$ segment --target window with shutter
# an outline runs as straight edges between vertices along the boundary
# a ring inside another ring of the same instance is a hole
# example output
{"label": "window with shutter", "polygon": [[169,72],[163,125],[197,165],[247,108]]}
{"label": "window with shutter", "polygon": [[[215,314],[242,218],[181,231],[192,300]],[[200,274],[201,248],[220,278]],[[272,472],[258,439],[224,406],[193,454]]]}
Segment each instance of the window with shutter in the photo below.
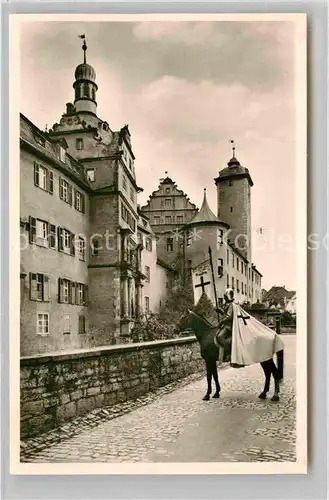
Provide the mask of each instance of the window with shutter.
{"label": "window with shutter", "polygon": [[60,176],[59,178],[59,195],[60,199],[64,199],[64,182],[62,181],[64,181]]}
{"label": "window with shutter", "polygon": [[53,194],[53,173],[52,171],[48,171],[47,182],[47,189],[50,194]]}
{"label": "window with shutter", "polygon": [[58,228],[58,249],[59,251],[63,251],[64,247],[63,242],[63,229],[59,227]]}
{"label": "window with shutter", "polygon": [[70,293],[69,280],[65,279],[62,279],[61,284],[62,284],[61,289],[61,299],[62,303],[70,303]]}
{"label": "window with shutter", "polygon": [[79,260],[85,261],[85,242],[84,238],[80,237],[79,236],[78,243],[78,254]]}
{"label": "window with shutter", "polygon": [[35,243],[36,239],[36,218],[30,216],[29,219],[29,231],[30,243]]}
{"label": "window with shutter", "polygon": [[79,334],[84,334],[85,332],[85,316],[81,315],[79,317]]}
{"label": "window with shutter", "polygon": [[76,301],[76,291],[75,282],[70,282],[70,304],[72,304],[74,305]]}
{"label": "window with shutter", "polygon": [[37,274],[35,273],[30,273],[30,300],[37,300]]}
{"label": "window with shutter", "polygon": [[51,224],[49,224],[49,247],[55,249],[56,247],[56,226]]}
{"label": "window with shutter", "polygon": [[48,235],[49,225],[47,222],[39,219],[36,219],[36,238],[35,240],[36,244],[40,245],[41,246],[48,247],[49,245]]}
{"label": "window with shutter", "polygon": [[79,305],[79,294],[78,289],[79,283],[75,282],[75,305]]}
{"label": "window with shutter", "polygon": [[62,279],[60,278],[58,278],[58,303],[62,303]]}
{"label": "window with shutter", "polygon": [[34,182],[35,186],[39,186],[39,166],[35,161],[34,166]]}
{"label": "window with shutter", "polygon": [[74,256],[75,254],[75,235],[72,233],[70,233],[70,237],[71,255]]}
{"label": "window with shutter", "polygon": [[43,278],[43,301],[48,302],[50,298],[50,279],[48,275],[44,275]]}
{"label": "window with shutter", "polygon": [[67,200],[70,205],[72,205],[72,187],[69,183],[68,186],[68,200]]}

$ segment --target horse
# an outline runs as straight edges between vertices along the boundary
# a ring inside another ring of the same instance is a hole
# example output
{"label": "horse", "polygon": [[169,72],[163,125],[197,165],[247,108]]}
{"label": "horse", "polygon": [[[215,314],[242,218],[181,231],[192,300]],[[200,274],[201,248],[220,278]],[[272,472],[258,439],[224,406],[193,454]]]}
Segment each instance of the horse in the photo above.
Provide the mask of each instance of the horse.
{"label": "horse", "polygon": [[[214,341],[218,328],[217,326],[213,326],[209,321],[199,314],[189,309],[181,318],[178,326],[180,330],[192,330],[196,337],[200,345],[201,352],[201,356],[204,360],[206,365],[207,379],[207,391],[202,400],[209,401],[212,390],[212,377],[214,380],[216,389],[212,397],[219,398],[221,390],[218,375],[217,366],[217,362],[219,358],[219,350]],[[260,363],[265,375],[265,382],[263,391],[257,396],[261,399],[266,399],[268,393],[270,388],[271,377],[273,374],[274,382],[274,393],[270,401],[279,402],[280,382],[282,378],[283,368],[280,364],[283,358],[278,356],[278,368],[272,358]]]}

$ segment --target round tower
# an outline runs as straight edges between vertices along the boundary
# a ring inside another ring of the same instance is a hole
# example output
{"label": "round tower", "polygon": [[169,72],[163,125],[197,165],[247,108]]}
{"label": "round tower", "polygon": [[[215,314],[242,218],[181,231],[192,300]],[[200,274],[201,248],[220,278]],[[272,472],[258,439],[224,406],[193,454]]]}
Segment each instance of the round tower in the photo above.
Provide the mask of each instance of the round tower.
{"label": "round tower", "polygon": [[[209,206],[207,200],[206,191],[204,188],[204,196],[202,205],[199,212],[189,223],[184,226],[185,257],[191,268],[193,279],[195,280],[197,276],[202,276],[201,285],[194,283],[196,302],[200,297],[204,290],[210,298],[216,302],[216,299],[223,297],[226,285],[225,271],[227,251],[226,236],[229,226],[226,222],[221,221],[212,211]],[[214,276],[210,275],[209,260],[210,259],[209,248],[211,251],[211,257]],[[216,292],[217,298],[213,293],[214,281],[215,281]],[[204,272],[201,267],[205,265],[208,270]],[[202,285],[203,281],[206,284]]]}
{"label": "round tower", "polygon": [[96,93],[98,89],[96,82],[95,84],[96,76],[94,68],[86,62],[86,57],[87,47],[85,37],[82,46],[84,57],[84,62],[78,65],[75,71],[75,81],[73,85],[75,96],[74,104],[77,113],[90,113],[96,115],[97,106],[96,97]]}
{"label": "round tower", "polygon": [[228,223],[230,227],[230,231],[228,236],[229,242],[236,246],[249,262],[251,261],[251,189],[253,183],[248,169],[242,166],[236,156],[234,142],[233,143],[233,155],[226,167],[220,171],[218,176],[215,180],[217,191],[218,218]]}

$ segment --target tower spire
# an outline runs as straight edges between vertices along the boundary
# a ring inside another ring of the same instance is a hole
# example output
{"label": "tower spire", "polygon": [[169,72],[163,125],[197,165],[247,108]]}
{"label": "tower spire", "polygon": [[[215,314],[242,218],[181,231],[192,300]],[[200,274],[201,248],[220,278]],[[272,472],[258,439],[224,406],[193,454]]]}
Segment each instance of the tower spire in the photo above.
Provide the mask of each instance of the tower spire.
{"label": "tower spire", "polygon": [[86,55],[87,47],[85,34],[81,34],[83,35],[79,35],[79,38],[83,39],[83,43],[82,48],[84,55],[84,64],[86,64]]}
{"label": "tower spire", "polygon": [[236,150],[235,145],[235,141],[231,139],[230,142],[232,145],[233,158],[235,158],[235,148]]}

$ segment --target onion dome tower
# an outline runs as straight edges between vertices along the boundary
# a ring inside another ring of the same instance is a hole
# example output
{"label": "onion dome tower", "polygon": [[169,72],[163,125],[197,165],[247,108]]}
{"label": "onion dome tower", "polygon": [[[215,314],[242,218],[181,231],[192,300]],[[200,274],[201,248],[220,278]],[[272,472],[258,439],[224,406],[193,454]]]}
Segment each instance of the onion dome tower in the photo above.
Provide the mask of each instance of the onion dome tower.
{"label": "onion dome tower", "polygon": [[77,113],[87,113],[96,115],[97,106],[96,97],[96,93],[98,89],[96,82],[95,84],[96,76],[94,68],[86,62],[86,58],[87,46],[85,36],[84,34],[79,37],[83,39],[83,44],[82,46],[84,62],[78,65],[75,71],[75,81],[73,85],[75,96],[74,104]]}

